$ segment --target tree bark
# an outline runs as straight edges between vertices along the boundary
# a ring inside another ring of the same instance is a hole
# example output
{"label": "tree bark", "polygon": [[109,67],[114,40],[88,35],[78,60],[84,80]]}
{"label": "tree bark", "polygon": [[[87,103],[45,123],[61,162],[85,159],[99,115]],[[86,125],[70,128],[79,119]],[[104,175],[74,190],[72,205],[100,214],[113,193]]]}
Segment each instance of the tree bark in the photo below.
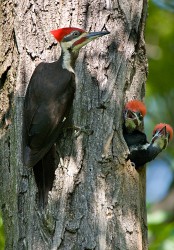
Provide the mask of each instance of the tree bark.
{"label": "tree bark", "polygon": [[[108,250],[112,249],[133,250],[147,249],[147,232],[145,190],[145,169],[136,170],[127,159],[128,149],[122,135],[122,114],[125,101],[137,98],[142,99],[145,94],[145,84],[147,72],[147,65],[144,38],[144,31],[147,8],[147,0],[126,0],[101,1],[83,0],[77,1],[71,0],[61,1],[21,0],[9,1],[1,1],[0,12],[1,46],[0,57],[0,98],[1,102],[0,109],[1,132],[0,157],[0,203],[2,211],[6,236],[6,249],[49,249],[81,250],[83,249]],[[32,169],[27,169],[22,163],[22,121],[24,96],[26,88],[35,67],[41,60],[50,62],[57,59],[60,54],[60,47],[48,31],[65,26],[71,26],[83,28],[88,31],[100,31],[106,27],[112,34],[103,37],[92,42],[82,49],[76,64],[76,81],[77,89],[71,115],[73,125],[87,129],[89,133],[68,129],[57,142],[62,160],[56,170],[56,176],[53,188],[49,195],[49,203],[45,210],[41,212],[36,203],[37,190]]]}

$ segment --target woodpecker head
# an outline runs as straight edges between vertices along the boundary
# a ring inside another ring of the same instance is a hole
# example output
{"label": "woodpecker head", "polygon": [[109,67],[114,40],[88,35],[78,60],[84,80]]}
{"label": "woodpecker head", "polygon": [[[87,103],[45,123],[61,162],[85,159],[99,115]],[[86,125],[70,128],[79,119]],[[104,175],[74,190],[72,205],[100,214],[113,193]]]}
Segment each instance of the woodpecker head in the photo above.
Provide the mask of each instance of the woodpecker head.
{"label": "woodpecker head", "polygon": [[69,27],[67,28],[61,28],[56,30],[52,30],[51,32],[57,41],[59,42],[63,52],[63,58],[62,67],[74,73],[75,60],[77,59],[80,48],[81,48],[88,43],[93,40],[101,36],[109,34],[111,32],[106,31],[94,32],[89,32],[89,33],[83,30],[78,28]]}
{"label": "woodpecker head", "polygon": [[143,121],[143,119],[146,113],[146,108],[142,101],[136,100],[132,100],[128,102],[127,102],[125,106],[124,113],[124,120],[126,129],[130,132],[131,132],[136,129],[138,129],[142,123]]}
{"label": "woodpecker head", "polygon": [[111,32],[106,31],[94,32],[89,32],[89,33],[83,30],[78,28],[69,27],[67,28],[61,28],[56,30],[52,30],[51,33],[60,44],[64,52],[68,51],[73,54],[78,55],[79,50],[85,45],[91,41],[101,36],[109,34]]}
{"label": "woodpecker head", "polygon": [[167,146],[169,142],[173,137],[173,130],[171,126],[170,125],[163,123],[161,123],[156,125],[153,131],[153,138],[152,136],[151,145],[152,143],[154,147],[155,146],[159,148],[161,148],[161,150],[165,149]]}

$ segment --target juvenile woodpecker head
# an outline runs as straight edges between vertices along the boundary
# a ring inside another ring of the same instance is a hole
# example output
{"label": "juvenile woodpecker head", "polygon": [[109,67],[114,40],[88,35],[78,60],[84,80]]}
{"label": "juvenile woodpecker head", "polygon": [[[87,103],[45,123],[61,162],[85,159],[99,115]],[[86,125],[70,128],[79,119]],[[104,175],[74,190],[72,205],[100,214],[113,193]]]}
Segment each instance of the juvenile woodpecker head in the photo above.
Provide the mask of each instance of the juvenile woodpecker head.
{"label": "juvenile woodpecker head", "polygon": [[166,148],[169,142],[173,137],[173,130],[171,126],[167,124],[163,123],[161,123],[156,125],[153,131],[153,138],[152,136],[151,145],[152,143],[154,147],[155,146],[161,149],[162,150]]}
{"label": "juvenile woodpecker head", "polygon": [[70,68],[76,59],[78,55],[80,49],[85,45],[91,41],[97,38],[110,33],[111,32],[106,31],[94,32],[89,32],[89,33],[81,29],[72,27],[69,27],[65,28],[61,28],[56,30],[52,30],[51,33],[60,44],[61,47],[64,54],[64,68],[66,68],[71,71]]}
{"label": "juvenile woodpecker head", "polygon": [[125,126],[128,132],[130,132],[134,131],[134,130],[139,128],[143,121],[143,119],[146,113],[146,108],[142,101],[136,100],[132,100],[128,102],[127,102],[125,106],[124,113],[124,118]]}

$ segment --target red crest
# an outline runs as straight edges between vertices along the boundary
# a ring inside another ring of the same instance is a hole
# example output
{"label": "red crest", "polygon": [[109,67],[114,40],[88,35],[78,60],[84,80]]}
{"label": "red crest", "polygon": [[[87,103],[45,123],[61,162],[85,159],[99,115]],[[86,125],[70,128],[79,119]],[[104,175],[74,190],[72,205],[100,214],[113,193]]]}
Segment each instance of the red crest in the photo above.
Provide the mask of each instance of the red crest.
{"label": "red crest", "polygon": [[134,112],[140,112],[144,118],[145,114],[146,116],[146,108],[143,102],[142,102],[138,100],[132,100],[128,102],[127,102],[125,106],[125,109],[130,110]]}
{"label": "red crest", "polygon": [[166,131],[168,132],[170,136],[170,141],[173,137],[173,131],[172,127],[168,124],[162,123],[160,123],[156,125],[153,131],[153,135],[159,130],[160,130],[164,127],[166,127]]}
{"label": "red crest", "polygon": [[62,28],[55,30],[50,31],[51,33],[55,38],[58,42],[61,42],[64,37],[69,34],[73,31],[77,31],[75,30],[82,32],[82,33],[86,31],[83,30],[78,28],[72,27],[68,27],[66,28]]}

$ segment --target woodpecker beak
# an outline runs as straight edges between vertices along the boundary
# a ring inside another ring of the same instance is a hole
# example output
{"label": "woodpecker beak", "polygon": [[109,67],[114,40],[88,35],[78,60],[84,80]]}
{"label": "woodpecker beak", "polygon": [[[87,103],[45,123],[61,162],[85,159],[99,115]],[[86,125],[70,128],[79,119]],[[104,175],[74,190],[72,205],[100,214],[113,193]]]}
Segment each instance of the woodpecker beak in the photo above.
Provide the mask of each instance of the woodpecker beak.
{"label": "woodpecker beak", "polygon": [[129,131],[130,129],[130,131],[135,129],[140,126],[141,122],[142,122],[142,118],[140,113],[138,112],[134,112],[130,110],[125,110],[124,117],[125,122],[125,126]]}
{"label": "woodpecker beak", "polygon": [[169,142],[169,134],[166,129],[166,126],[164,126],[161,130],[157,130],[156,132],[153,136],[151,142],[151,144],[157,144],[161,149],[165,149],[167,146]]}
{"label": "woodpecker beak", "polygon": [[98,32],[94,32],[86,33],[86,38],[91,41],[97,38],[105,35],[110,34],[110,32],[108,31],[102,31]]}
{"label": "woodpecker beak", "polygon": [[99,32],[92,32],[88,33],[86,32],[84,33],[80,36],[79,37],[72,45],[71,48],[72,46],[72,50],[75,54],[76,52],[77,54],[80,49],[81,48],[85,45],[92,41],[93,40],[99,37],[109,34],[111,32],[105,31],[101,31]]}
{"label": "woodpecker beak", "polygon": [[162,137],[166,137],[167,136],[166,127],[165,125],[161,130],[157,130],[152,139],[154,142],[157,138]]}

